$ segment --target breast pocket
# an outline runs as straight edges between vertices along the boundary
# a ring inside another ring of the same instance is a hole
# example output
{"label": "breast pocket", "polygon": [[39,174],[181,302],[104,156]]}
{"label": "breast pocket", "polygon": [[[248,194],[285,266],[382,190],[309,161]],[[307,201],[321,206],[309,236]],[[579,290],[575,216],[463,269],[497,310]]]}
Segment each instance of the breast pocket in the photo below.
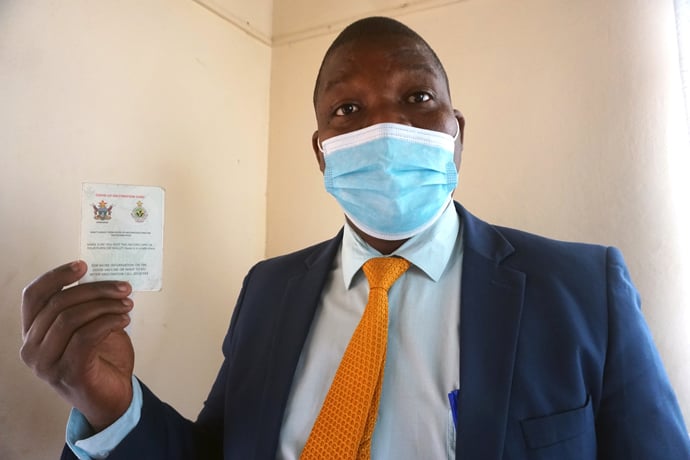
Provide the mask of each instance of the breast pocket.
{"label": "breast pocket", "polygon": [[[596,440],[594,426],[594,419],[591,399],[588,395],[586,404],[581,407],[545,416],[527,419],[520,422],[524,439],[528,449],[533,450],[535,454],[539,451],[547,458],[573,459],[595,458],[596,452]],[[533,455],[532,458],[541,458],[543,455]]]}

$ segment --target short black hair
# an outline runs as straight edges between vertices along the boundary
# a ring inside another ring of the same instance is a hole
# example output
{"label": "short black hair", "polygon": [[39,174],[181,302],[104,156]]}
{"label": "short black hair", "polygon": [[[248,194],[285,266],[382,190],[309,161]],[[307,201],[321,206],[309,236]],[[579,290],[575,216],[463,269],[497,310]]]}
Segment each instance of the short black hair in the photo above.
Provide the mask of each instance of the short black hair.
{"label": "short black hair", "polygon": [[401,36],[412,40],[421,45],[427,50],[435,65],[441,73],[447,87],[449,86],[447,74],[437,55],[428,43],[416,32],[404,24],[391,18],[385,17],[368,17],[354,22],[348,26],[336,37],[327,50],[320,65],[315,83],[313,95],[313,103],[316,107],[317,94],[320,86],[322,73],[325,62],[337,49],[346,44],[362,39],[367,39],[390,36]]}

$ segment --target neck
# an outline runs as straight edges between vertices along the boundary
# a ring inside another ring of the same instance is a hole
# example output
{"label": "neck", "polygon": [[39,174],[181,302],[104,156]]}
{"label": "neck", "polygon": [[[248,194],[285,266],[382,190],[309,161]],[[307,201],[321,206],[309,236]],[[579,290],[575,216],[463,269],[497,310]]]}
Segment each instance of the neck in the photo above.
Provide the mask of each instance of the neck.
{"label": "neck", "polygon": [[357,227],[350,219],[346,217],[347,222],[358,235],[369,245],[378,251],[383,255],[389,255],[405,243],[409,239],[397,240],[392,241],[380,239],[367,234]]}

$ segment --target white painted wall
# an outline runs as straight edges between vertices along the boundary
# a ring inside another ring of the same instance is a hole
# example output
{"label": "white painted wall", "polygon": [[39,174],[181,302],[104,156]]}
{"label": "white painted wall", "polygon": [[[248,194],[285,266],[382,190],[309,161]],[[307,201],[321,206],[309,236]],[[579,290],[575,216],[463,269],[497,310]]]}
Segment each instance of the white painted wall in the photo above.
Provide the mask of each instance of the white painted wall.
{"label": "white painted wall", "polygon": [[163,292],[136,294],[132,333],[137,354],[136,372],[154,391],[189,417],[196,417],[221,361],[220,345],[244,274],[264,254],[270,62],[270,49],[191,0],[165,0],[102,2],[67,0],[35,2],[5,0],[0,3],[0,251],[0,458],[4,460],[55,459],[62,447],[68,407],[19,361],[20,331],[19,300],[22,287],[41,272],[79,256],[80,182],[95,181],[160,185],[167,189],[166,231]]}
{"label": "white painted wall", "polygon": [[[456,197],[473,212],[486,220],[558,238],[614,245],[622,249],[643,299],[645,313],[686,416],[690,420],[690,263],[687,178],[690,171],[687,156],[690,151],[682,108],[672,0],[583,0],[579,1],[525,0],[520,2],[466,0],[447,6],[398,16],[428,40],[448,69],[455,106],[462,110],[467,120],[464,158]],[[271,113],[268,200],[267,255],[276,255],[333,236],[343,222],[337,203],[325,192],[309,139],[316,125],[311,106],[312,85],[322,56],[335,33],[274,46],[271,86]],[[292,11],[297,16],[319,8]],[[311,17],[310,22],[319,23],[325,18]]]}
{"label": "white painted wall", "polygon": [[[138,374],[164,399],[193,418],[208,390],[221,358],[219,348],[241,281],[249,265],[264,255],[276,255],[332,236],[342,224],[341,211],[324,190],[309,140],[315,124],[310,100],[313,82],[320,59],[336,32],[302,40],[308,20],[321,27],[343,21],[318,0],[278,1],[274,7],[274,50],[191,0],[99,2],[68,0],[37,2],[5,0],[0,6],[0,244],[0,459],[53,459],[62,444],[67,407],[19,362],[19,291],[35,274],[78,255],[79,185],[84,180],[163,185],[167,189],[166,250],[163,292],[137,295],[133,328]],[[646,314],[686,414],[690,418],[690,314],[690,247],[687,243],[688,141],[684,128],[675,49],[672,0],[525,0],[519,3],[496,0],[419,0],[399,18],[426,36],[449,70],[455,103],[467,116],[466,145],[458,199],[484,219],[560,238],[621,246],[644,300]],[[254,9],[235,8],[234,0],[201,0],[230,8],[233,15],[265,30],[269,0],[257,1]],[[340,16],[391,11],[390,0],[350,2]]]}
{"label": "white painted wall", "polygon": [[269,0],[254,1],[238,0],[193,0],[211,11],[227,20],[230,25],[238,27],[256,39],[270,46],[273,26],[273,1]]}

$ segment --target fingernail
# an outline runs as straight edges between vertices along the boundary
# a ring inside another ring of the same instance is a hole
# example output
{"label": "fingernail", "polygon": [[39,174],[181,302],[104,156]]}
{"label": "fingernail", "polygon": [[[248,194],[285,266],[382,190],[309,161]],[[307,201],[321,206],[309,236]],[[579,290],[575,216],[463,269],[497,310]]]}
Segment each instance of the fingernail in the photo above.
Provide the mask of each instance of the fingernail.
{"label": "fingernail", "polygon": [[120,291],[124,292],[129,290],[129,284],[125,282],[121,283],[118,283],[117,285],[117,289]]}
{"label": "fingernail", "polygon": [[81,266],[81,265],[80,261],[75,261],[71,263],[69,267],[73,272],[76,272],[80,270]]}
{"label": "fingernail", "polygon": [[127,298],[121,300],[122,304],[129,308],[130,308],[133,306],[133,302],[131,299]]}

